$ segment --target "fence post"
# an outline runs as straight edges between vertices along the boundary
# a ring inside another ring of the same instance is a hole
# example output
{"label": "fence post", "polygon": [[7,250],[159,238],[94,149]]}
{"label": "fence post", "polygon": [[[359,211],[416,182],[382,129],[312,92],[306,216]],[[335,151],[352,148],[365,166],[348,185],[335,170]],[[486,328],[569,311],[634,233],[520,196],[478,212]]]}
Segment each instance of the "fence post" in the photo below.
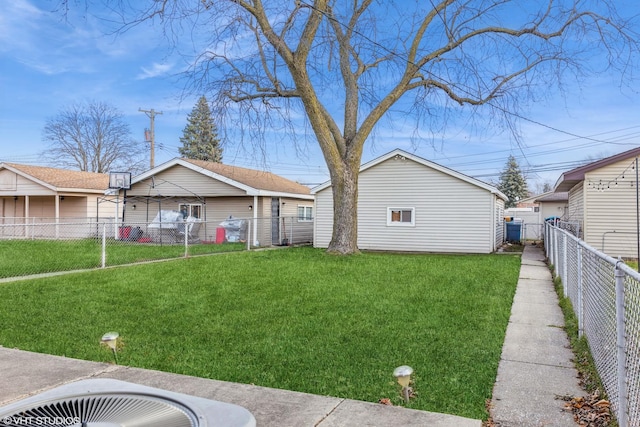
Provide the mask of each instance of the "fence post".
{"label": "fence post", "polygon": [[250,251],[251,247],[251,242],[252,232],[251,234],[252,220],[248,218],[246,242],[247,246],[247,251]]}
{"label": "fence post", "polygon": [[620,427],[627,427],[628,415],[627,389],[626,385],[627,381],[626,362],[625,312],[624,301],[624,285],[625,273],[617,266],[623,262],[619,257],[615,270],[616,317],[617,341],[617,358],[618,396],[619,404],[617,418]]}
{"label": "fence post", "polygon": [[105,223],[103,224],[102,241],[102,257],[101,264],[102,268],[106,268],[106,230],[107,224]]}
{"label": "fence post", "polygon": [[189,254],[188,251],[189,247],[188,243],[189,229],[189,222],[188,224],[185,220],[184,225],[184,242],[185,250],[184,257],[187,258]]}
{"label": "fence post", "polygon": [[549,258],[549,242],[550,244],[548,237],[548,227],[546,223],[546,221],[543,225],[543,242],[545,251],[545,255],[548,260]]}
{"label": "fence post", "polygon": [[567,239],[567,233],[565,233],[563,241],[562,254],[563,259],[562,268],[562,277],[561,277],[563,284],[564,296],[567,297],[569,289],[568,276],[567,248],[568,244]]}
{"label": "fence post", "polygon": [[555,231],[550,225],[549,227],[549,238],[548,242],[549,246],[549,259],[552,265],[553,263],[554,265],[554,258],[553,260],[554,254],[554,248],[555,240],[554,231]]}
{"label": "fence post", "polygon": [[577,240],[576,242],[577,248],[577,279],[578,305],[577,309],[578,313],[578,337],[581,338],[584,333],[584,324],[583,301],[583,286],[582,253],[583,249]]}
{"label": "fence post", "polygon": [[553,259],[554,271],[555,275],[558,275],[558,259],[557,261],[558,253],[558,229],[554,227],[553,232]]}
{"label": "fence post", "polygon": [[294,218],[292,215],[291,219],[290,232],[290,238],[289,242],[290,246],[293,246],[294,242]]}

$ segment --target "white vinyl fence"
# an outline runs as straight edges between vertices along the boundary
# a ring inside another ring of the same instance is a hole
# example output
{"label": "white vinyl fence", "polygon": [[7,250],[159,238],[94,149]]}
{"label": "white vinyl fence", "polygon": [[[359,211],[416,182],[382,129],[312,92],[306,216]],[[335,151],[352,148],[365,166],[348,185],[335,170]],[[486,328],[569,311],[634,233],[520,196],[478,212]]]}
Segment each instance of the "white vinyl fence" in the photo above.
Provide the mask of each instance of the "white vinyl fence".
{"label": "white vinyl fence", "polygon": [[545,248],[547,257],[554,266],[556,275],[561,278],[565,296],[571,300],[579,325],[579,334],[586,336],[596,366],[612,405],[612,409],[618,420],[620,427],[640,427],[640,274],[628,266],[621,260],[617,260],[591,247],[571,233],[576,230],[561,229],[548,222],[545,228]]}

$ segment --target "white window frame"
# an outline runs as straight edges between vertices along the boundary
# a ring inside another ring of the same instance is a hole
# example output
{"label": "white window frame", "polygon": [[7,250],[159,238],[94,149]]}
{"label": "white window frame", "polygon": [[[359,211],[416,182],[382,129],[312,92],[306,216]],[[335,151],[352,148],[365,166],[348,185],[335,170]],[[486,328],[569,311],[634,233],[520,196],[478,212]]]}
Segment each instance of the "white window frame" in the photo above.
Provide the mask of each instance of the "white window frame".
{"label": "white window frame", "polygon": [[[387,207],[387,226],[398,227],[415,227],[415,207]],[[396,221],[392,221],[392,216],[393,212],[401,212],[400,216],[402,217],[402,212],[407,211],[411,212],[411,222]]]}
{"label": "white window frame", "polygon": [[[178,207],[178,211],[182,212],[182,208],[183,206],[187,207],[187,217],[192,216],[195,218],[199,219],[203,219],[202,216],[203,211],[202,204],[198,203],[194,204],[188,203],[180,203]],[[195,216],[193,215],[194,207],[196,207],[200,214],[199,216]]]}
{"label": "white window frame", "polygon": [[[297,222],[312,222],[313,220],[313,206],[307,205],[297,205]],[[299,211],[302,207],[304,210],[304,215],[300,217]]]}

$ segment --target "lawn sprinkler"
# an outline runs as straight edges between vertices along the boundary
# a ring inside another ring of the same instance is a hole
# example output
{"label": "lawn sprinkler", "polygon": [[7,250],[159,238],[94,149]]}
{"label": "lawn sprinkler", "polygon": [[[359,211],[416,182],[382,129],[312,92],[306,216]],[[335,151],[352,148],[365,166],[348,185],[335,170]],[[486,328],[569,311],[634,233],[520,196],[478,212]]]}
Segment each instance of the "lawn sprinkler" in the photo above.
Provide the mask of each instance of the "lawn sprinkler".
{"label": "lawn sprinkler", "polygon": [[118,364],[117,353],[117,340],[119,336],[120,335],[116,332],[109,332],[105,334],[104,334],[101,339],[101,343],[106,345],[112,349],[114,355],[115,363]]}
{"label": "lawn sprinkler", "polygon": [[398,383],[402,386],[402,392],[405,402],[409,403],[409,387],[411,374],[413,373],[413,369],[409,366],[405,365],[398,367],[394,370],[393,374],[397,379]]}

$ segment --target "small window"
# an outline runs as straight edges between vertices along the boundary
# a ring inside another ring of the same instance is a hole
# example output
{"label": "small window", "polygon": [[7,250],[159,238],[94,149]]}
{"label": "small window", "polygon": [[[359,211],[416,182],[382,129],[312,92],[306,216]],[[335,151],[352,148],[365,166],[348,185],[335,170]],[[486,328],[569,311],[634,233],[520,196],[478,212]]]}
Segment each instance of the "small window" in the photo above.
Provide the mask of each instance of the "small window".
{"label": "small window", "polygon": [[202,219],[202,204],[179,204],[179,210],[182,214],[185,219],[190,216],[198,219]]}
{"label": "small window", "polygon": [[313,207],[311,206],[298,206],[297,211],[298,209],[298,222],[305,222],[312,221],[313,219]]}
{"label": "small window", "polygon": [[415,208],[387,208],[387,226],[415,226],[415,221],[414,215]]}

